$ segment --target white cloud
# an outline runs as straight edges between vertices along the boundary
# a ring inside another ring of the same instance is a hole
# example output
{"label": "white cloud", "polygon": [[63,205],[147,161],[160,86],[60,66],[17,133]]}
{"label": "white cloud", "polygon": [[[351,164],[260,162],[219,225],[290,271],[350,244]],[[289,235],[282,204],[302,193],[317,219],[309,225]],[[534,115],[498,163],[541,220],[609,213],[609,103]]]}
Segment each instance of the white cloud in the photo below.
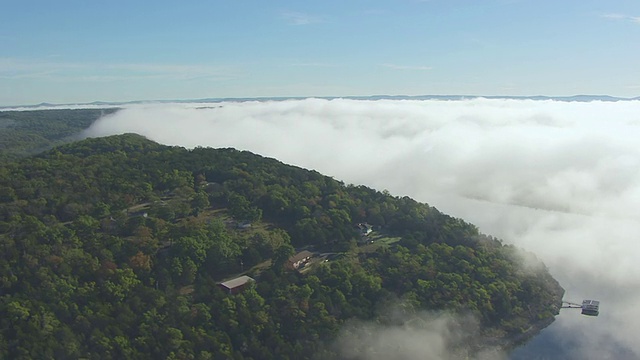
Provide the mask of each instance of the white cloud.
{"label": "white cloud", "polygon": [[314,16],[306,13],[290,11],[288,11],[281,14],[282,18],[291,25],[306,25],[323,22],[323,19],[317,16]]}
{"label": "white cloud", "polygon": [[632,16],[623,14],[615,13],[609,13],[607,14],[603,14],[602,17],[606,19],[615,20],[631,21],[632,22],[638,24],[640,24],[640,16]]}
{"label": "white cloud", "polygon": [[608,14],[603,14],[602,17],[607,19],[618,20],[625,19],[626,17],[625,15],[614,13],[606,13]]}
{"label": "white cloud", "polygon": [[[249,150],[330,175],[349,183],[363,184],[398,195],[408,195],[478,225],[482,231],[502,238],[537,254],[566,289],[568,300],[579,301],[585,297],[602,300],[602,313],[597,319],[581,317],[578,312],[565,311],[549,330],[553,336],[567,336],[582,349],[604,352],[614,358],[622,346],[640,358],[640,344],[635,339],[640,331],[640,250],[638,239],[640,229],[640,101],[602,102],[571,102],[479,99],[459,101],[372,101],[307,99],[276,102],[227,102],[214,109],[196,109],[200,104],[178,104],[133,106],[97,122],[87,134],[97,136],[128,132],[137,132],[161,143],[188,146],[234,147]],[[616,347],[605,347],[593,338],[610,340]],[[577,336],[586,328],[590,331],[588,337]],[[582,351],[568,358],[580,358]]]}

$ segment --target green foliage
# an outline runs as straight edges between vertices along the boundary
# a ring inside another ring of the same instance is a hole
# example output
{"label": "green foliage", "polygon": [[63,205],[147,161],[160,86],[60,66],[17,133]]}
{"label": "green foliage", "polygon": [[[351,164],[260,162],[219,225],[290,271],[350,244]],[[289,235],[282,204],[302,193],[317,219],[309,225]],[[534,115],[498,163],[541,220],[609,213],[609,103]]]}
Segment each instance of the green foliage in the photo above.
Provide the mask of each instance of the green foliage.
{"label": "green foliage", "polygon": [[[329,177],[235,149],[187,149],[157,145],[133,133],[64,145],[42,154],[7,163],[0,168],[0,358],[171,358],[300,359],[312,356],[335,358],[329,344],[345,321],[352,318],[377,319],[376,309],[395,298],[415,308],[476,313],[485,328],[517,334],[534,321],[547,321],[555,311],[563,291],[543,267],[525,271],[519,264],[519,250],[479,233],[475,227],[407,197],[399,198],[361,186],[347,186]],[[286,261],[300,246],[337,255],[331,261],[313,265],[304,275],[285,268]],[[367,222],[388,239],[402,238],[371,251],[358,251],[355,223]],[[233,297],[219,289],[218,283],[246,272],[258,281]],[[238,228],[240,220],[252,220],[251,228]]]}
{"label": "green foliage", "polygon": [[252,206],[250,202],[242,195],[232,192],[228,197],[228,204],[229,212],[235,219],[242,220],[257,221],[261,219],[262,215],[262,210],[257,208],[256,206]]}
{"label": "green foliage", "polygon": [[94,110],[84,109],[60,109],[55,110],[9,111],[0,111],[0,161],[17,158],[37,153],[63,143],[73,141],[75,136],[88,127],[101,116],[112,114],[118,109],[98,109]]}

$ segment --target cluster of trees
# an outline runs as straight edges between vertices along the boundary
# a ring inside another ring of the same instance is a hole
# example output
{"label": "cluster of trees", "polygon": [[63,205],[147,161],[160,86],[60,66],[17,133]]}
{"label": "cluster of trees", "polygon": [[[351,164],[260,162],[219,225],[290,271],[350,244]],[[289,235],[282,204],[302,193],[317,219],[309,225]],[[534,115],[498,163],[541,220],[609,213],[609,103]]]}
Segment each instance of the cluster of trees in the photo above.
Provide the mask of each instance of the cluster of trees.
{"label": "cluster of trees", "polygon": [[[553,318],[563,291],[543,266],[525,271],[518,263],[518,250],[479,233],[477,228],[425,204],[361,186],[348,186],[329,177],[235,149],[165,147],[132,133],[60,146],[43,154],[4,164],[0,169],[0,358],[91,358],[262,359],[337,358],[330,344],[344,322],[351,318],[374,319],[381,304],[400,300],[409,308],[473,312],[486,328],[506,334],[519,334],[533,322]],[[305,275],[285,269],[286,259],[300,246],[312,246],[318,251],[345,253],[342,259],[317,265]],[[403,238],[397,245],[369,253],[357,251],[355,223],[368,222],[385,233]],[[216,284],[255,266],[249,274],[258,280],[238,296],[227,295]],[[250,230],[236,228],[239,221],[252,221]]]}

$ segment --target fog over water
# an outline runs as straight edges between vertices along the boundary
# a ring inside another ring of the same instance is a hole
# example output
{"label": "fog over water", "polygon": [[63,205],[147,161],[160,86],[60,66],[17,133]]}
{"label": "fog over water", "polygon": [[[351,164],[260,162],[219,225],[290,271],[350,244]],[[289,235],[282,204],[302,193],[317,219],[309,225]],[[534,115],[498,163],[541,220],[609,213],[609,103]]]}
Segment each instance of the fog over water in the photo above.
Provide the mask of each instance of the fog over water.
{"label": "fog over water", "polygon": [[640,101],[598,102],[574,102],[484,99],[454,101],[307,99],[267,102],[229,102],[209,104],[164,104],[131,106],[97,121],[87,132],[88,137],[134,132],[164,144],[187,146],[232,147],[251,151],[332,176],[347,183],[363,184],[401,196],[407,195],[479,226],[480,230],[536,253],[566,290],[565,299],[576,302],[589,298],[601,300],[601,315],[597,317],[580,316],[579,310],[563,310],[555,323],[525,349],[541,353],[550,348],[561,359],[640,358],[640,272]]}

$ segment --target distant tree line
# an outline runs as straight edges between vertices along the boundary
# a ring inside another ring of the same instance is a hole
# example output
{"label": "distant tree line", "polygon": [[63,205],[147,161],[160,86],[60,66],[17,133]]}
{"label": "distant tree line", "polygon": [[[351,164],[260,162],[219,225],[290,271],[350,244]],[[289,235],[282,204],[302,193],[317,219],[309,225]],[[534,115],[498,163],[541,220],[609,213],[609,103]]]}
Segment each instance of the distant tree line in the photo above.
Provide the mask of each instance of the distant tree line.
{"label": "distant tree line", "polygon": [[0,111],[0,162],[35,154],[61,144],[77,140],[78,135],[100,117],[114,113],[117,109],[66,109],[44,110],[12,111]]}

